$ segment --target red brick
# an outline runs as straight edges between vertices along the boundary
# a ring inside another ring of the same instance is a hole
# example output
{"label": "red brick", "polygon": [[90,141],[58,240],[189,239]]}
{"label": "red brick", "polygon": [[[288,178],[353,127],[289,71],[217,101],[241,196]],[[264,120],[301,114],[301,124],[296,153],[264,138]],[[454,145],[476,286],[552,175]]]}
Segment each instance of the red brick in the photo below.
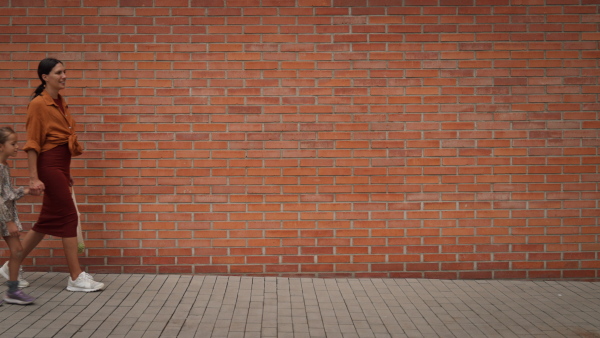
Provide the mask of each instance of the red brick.
{"label": "red brick", "polygon": [[[390,7],[388,0],[304,0],[296,6],[285,1],[203,1],[126,0],[120,8],[70,0],[53,0],[53,10],[36,1],[7,10],[13,21],[0,20],[5,32],[0,49],[13,61],[0,71],[10,88],[0,88],[0,114],[25,138],[23,121],[30,92],[31,69],[47,52],[67,61],[70,86],[66,93],[86,150],[72,165],[87,233],[88,263],[94,270],[115,273],[227,273],[285,276],[435,278],[506,278],[597,279],[597,199],[596,187],[598,110],[595,62],[598,57],[595,6],[574,4],[514,6],[481,6],[462,6],[466,1],[405,1],[406,6]],[[59,241],[45,241],[28,262],[41,271],[62,271]],[[40,209],[40,198],[25,197],[18,206],[28,230]],[[26,185],[27,168],[23,153],[12,165],[17,184]]]}

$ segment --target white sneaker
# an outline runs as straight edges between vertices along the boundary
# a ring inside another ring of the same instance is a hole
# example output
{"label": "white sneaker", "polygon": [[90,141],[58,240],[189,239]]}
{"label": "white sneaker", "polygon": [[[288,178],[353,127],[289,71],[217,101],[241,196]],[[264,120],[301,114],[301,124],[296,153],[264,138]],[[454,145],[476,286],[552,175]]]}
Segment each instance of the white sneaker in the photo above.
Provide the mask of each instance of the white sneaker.
{"label": "white sneaker", "polygon": [[89,274],[85,272],[82,272],[74,282],[69,276],[67,290],[75,292],[79,291],[82,292],[92,292],[101,290],[104,288],[104,284],[99,282],[94,281],[93,277]]}
{"label": "white sneaker", "polygon": [[[28,281],[26,281],[23,277],[23,271],[21,267],[19,269],[18,282],[19,280],[19,288],[25,288],[29,286],[30,285]],[[9,273],[8,260],[0,269],[0,275],[6,279],[6,280],[10,280]]]}

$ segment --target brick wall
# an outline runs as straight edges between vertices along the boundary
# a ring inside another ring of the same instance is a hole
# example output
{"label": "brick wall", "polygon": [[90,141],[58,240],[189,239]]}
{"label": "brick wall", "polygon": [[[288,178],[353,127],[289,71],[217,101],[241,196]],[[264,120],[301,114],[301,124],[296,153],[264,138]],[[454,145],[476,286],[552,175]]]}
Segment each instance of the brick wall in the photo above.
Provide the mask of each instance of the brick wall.
{"label": "brick wall", "polygon": [[[0,0],[0,111],[3,125],[15,126],[23,139],[27,99],[38,82],[35,72],[39,60],[50,55],[65,61],[69,78],[65,94],[76,117],[86,152],[72,163],[88,249],[82,259],[91,272],[252,274],[289,276],[600,279],[599,176],[599,0],[27,0]],[[29,270],[66,270],[59,240],[46,239],[28,260]],[[27,196],[20,204],[21,216],[29,227],[40,210],[40,198]],[[11,163],[19,184],[26,183],[27,169],[25,153]]]}

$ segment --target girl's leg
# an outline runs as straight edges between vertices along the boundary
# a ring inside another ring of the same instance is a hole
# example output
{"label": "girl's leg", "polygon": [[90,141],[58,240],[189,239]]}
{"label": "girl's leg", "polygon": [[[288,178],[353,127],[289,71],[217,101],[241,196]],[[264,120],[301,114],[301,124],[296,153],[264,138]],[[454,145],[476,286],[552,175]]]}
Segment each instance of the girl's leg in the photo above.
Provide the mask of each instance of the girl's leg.
{"label": "girl's leg", "polygon": [[82,270],[79,263],[78,252],[78,243],[76,237],[71,237],[67,238],[62,238],[63,247],[69,270],[71,278],[71,280],[76,280],[80,274],[81,274]]}
{"label": "girl's leg", "polygon": [[23,249],[19,237],[8,236],[4,238],[9,248],[10,252],[10,257],[8,262],[9,274],[9,281],[18,281],[19,268],[23,259]]}
{"label": "girl's leg", "polygon": [[23,251],[19,237],[3,237],[7,243],[11,253],[8,264],[9,272],[8,290],[4,296],[3,301],[13,304],[19,304],[24,305],[33,303],[36,299],[19,290],[19,281],[18,279],[20,264],[23,258],[22,254]]}

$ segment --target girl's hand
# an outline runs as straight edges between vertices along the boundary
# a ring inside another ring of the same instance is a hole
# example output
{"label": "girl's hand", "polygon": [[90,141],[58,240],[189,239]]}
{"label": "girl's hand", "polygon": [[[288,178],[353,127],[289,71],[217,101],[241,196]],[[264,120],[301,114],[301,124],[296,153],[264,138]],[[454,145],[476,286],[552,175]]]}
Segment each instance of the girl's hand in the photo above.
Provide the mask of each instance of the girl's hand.
{"label": "girl's hand", "polygon": [[9,231],[10,236],[15,237],[19,237],[20,234],[16,224],[14,221],[8,221],[10,222],[6,222],[8,233]]}
{"label": "girl's hand", "polygon": [[30,193],[30,188],[26,187],[24,187],[24,193],[25,195],[29,195]]}
{"label": "girl's hand", "polygon": [[41,195],[43,192],[45,188],[44,183],[38,179],[30,179],[30,185],[29,183],[30,189],[30,194],[35,195]]}

